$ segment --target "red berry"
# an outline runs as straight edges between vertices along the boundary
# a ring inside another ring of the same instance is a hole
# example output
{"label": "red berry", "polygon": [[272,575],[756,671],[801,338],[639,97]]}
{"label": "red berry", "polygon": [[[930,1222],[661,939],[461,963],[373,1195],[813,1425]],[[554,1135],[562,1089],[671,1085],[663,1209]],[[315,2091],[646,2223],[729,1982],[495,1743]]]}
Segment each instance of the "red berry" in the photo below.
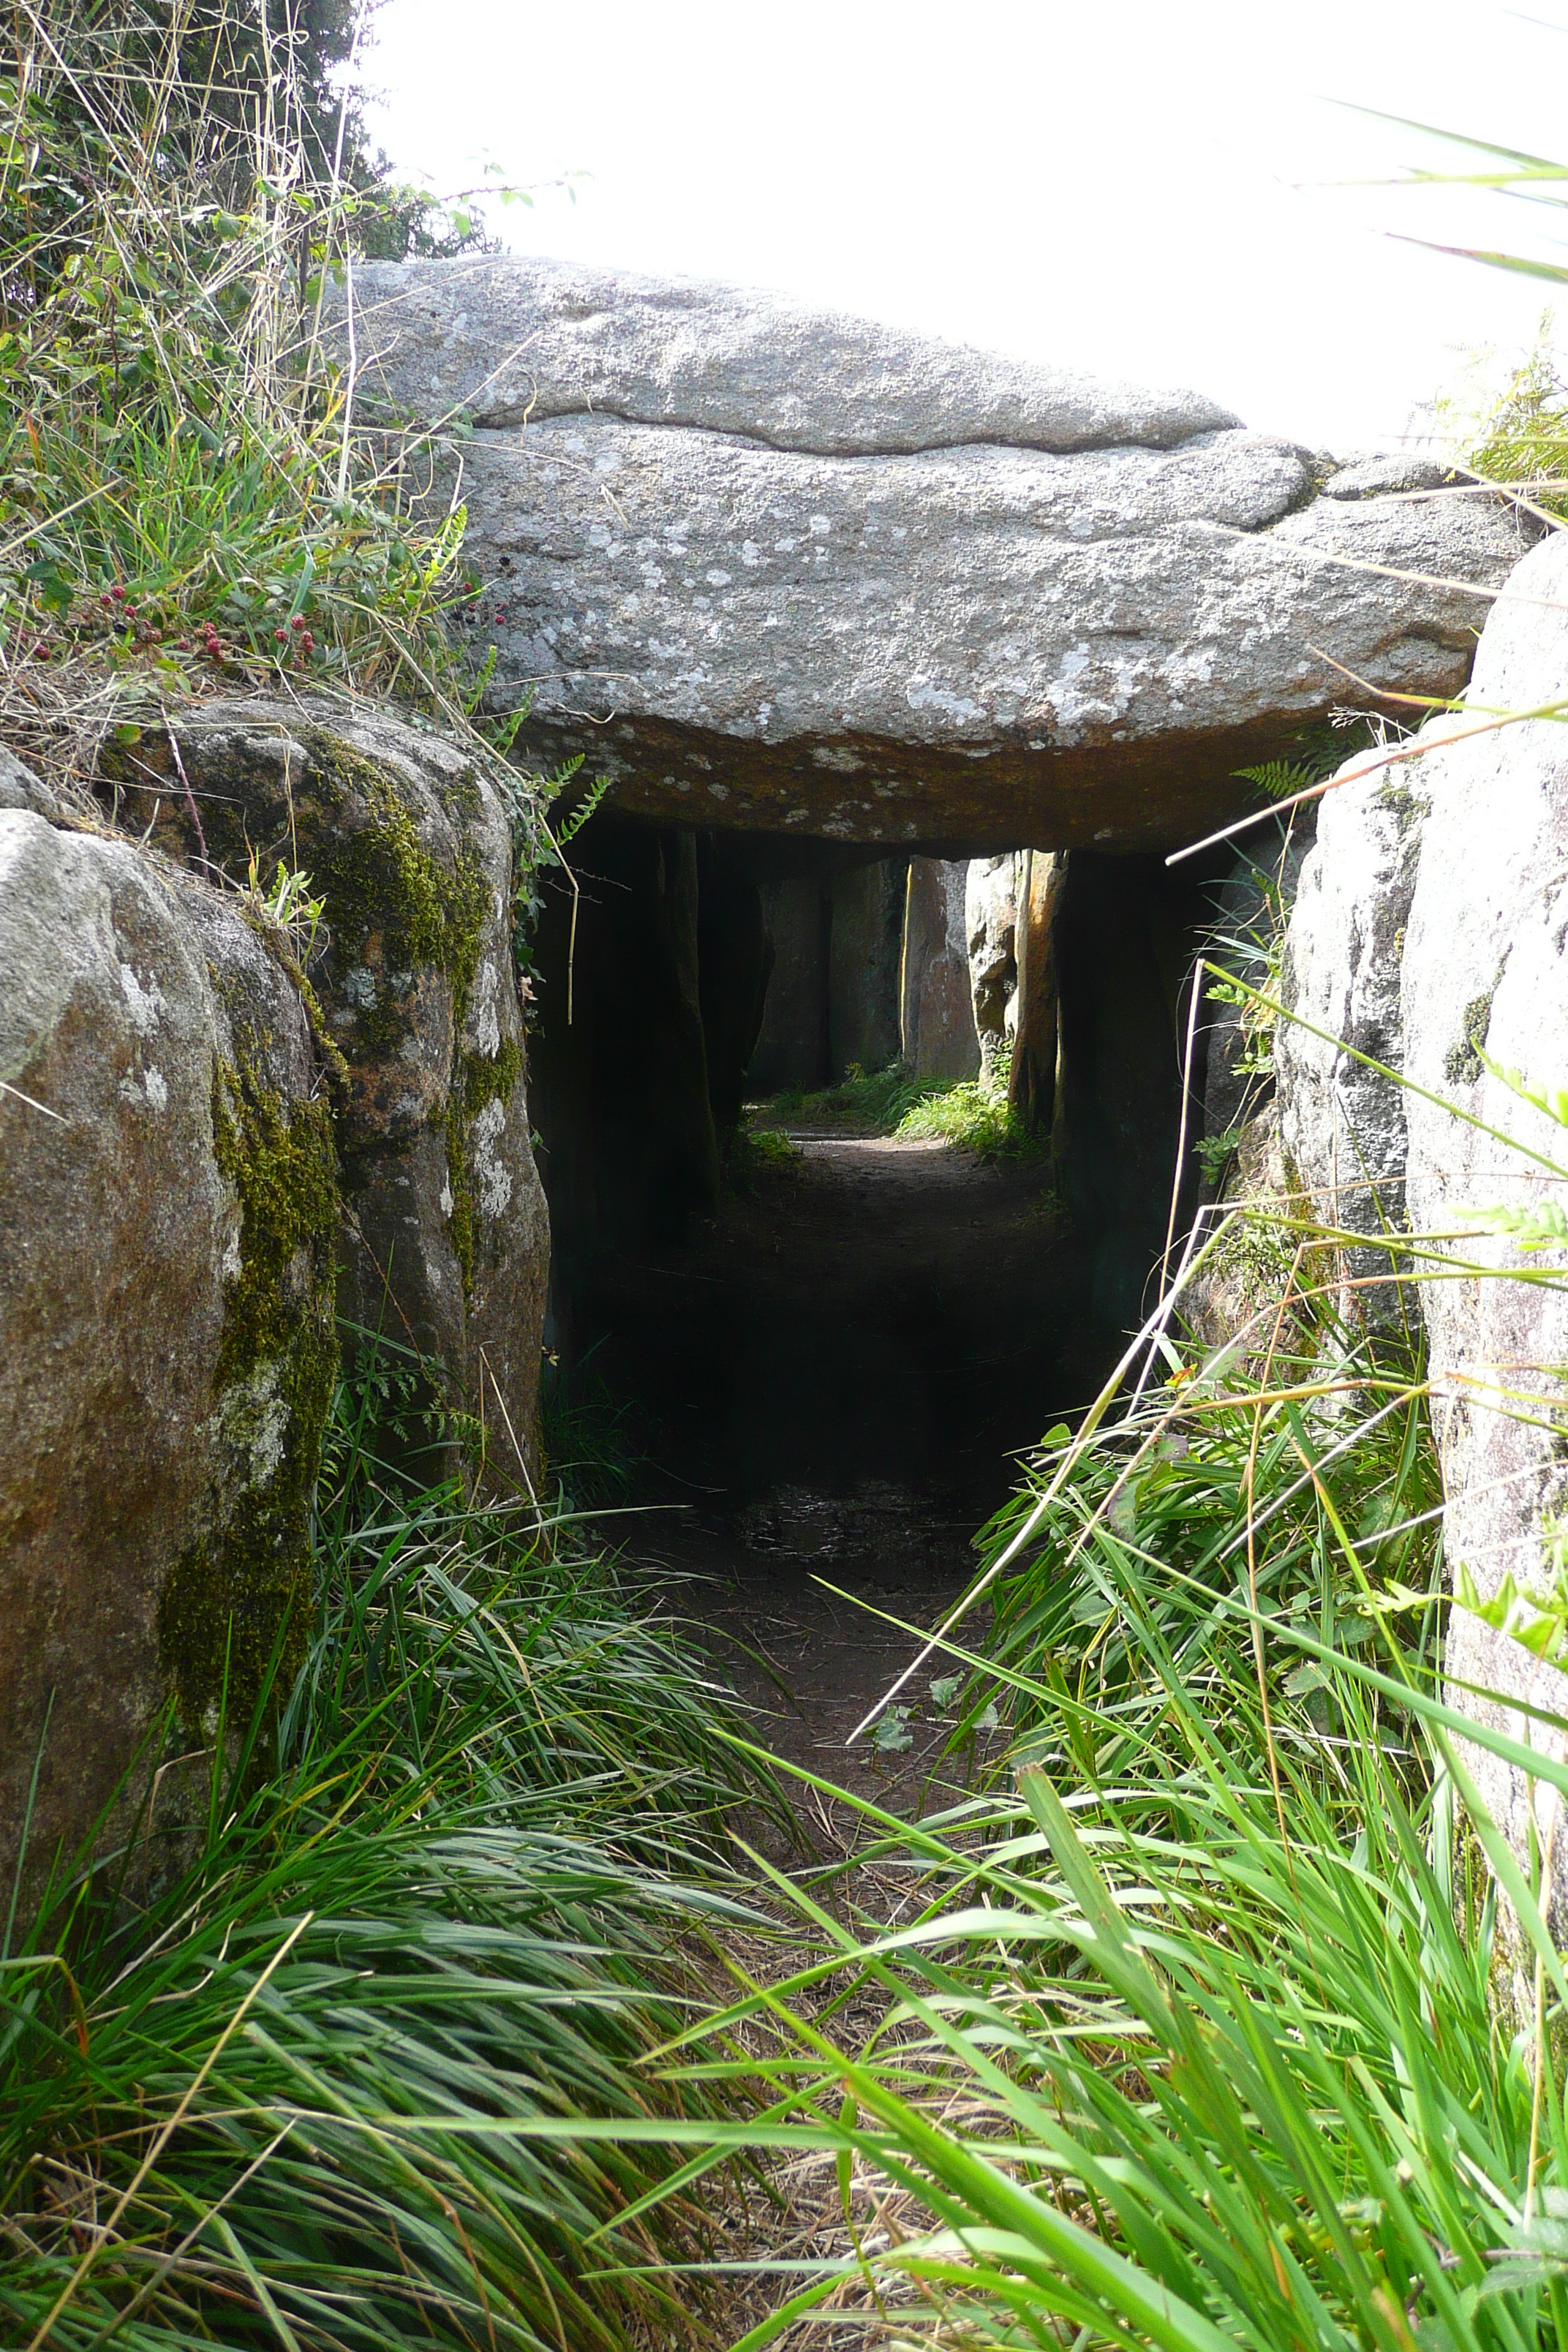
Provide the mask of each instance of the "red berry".
{"label": "red berry", "polygon": [[100,604],[106,607],[111,606],[114,600],[111,594],[108,592],[103,592],[100,597]]}
{"label": "red berry", "polygon": [[303,631],[307,629],[307,623],[303,615],[295,615],[290,625],[297,631]]}
{"label": "red berry", "polygon": [[121,602],[125,601],[127,592],[121,586],[116,584],[110,590],[109,594],[111,601]]}
{"label": "red berry", "polygon": [[273,635],[276,641],[285,644],[288,640],[288,633],[286,629],[280,626],[274,630]]}

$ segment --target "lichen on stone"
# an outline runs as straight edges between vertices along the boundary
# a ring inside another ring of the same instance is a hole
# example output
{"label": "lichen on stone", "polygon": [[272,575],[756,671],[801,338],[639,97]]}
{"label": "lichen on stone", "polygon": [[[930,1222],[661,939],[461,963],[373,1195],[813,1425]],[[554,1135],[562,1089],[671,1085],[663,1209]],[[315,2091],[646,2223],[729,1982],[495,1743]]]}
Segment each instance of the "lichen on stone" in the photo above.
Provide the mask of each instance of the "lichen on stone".
{"label": "lichen on stone", "polygon": [[208,1526],[179,1563],[161,1597],[160,1640],[187,1730],[199,1734],[223,1712],[231,1725],[246,1723],[274,1666],[282,1689],[303,1655],[308,1633],[310,1509],[338,1357],[334,1305],[339,1192],[331,1120],[323,1100],[296,1101],[288,1110],[248,1066],[218,1060],[213,1076],[214,1154],[240,1211],[237,1264],[229,1282],[207,1433],[220,1464]]}
{"label": "lichen on stone", "polygon": [[[475,1266],[475,1235],[473,1184],[468,1158],[482,1118],[494,1104],[503,1108],[521,1071],[521,1053],[514,1041],[506,1040],[493,1056],[468,1049],[458,1052],[445,1116],[448,1171],[449,1221],[454,1249],[461,1269],[466,1301],[472,1298]],[[506,1204],[487,1197],[486,1171],[481,1168],[481,1210],[491,1216]]]}
{"label": "lichen on stone", "polygon": [[1444,1072],[1448,1082],[1458,1087],[1477,1084],[1485,1072],[1481,1054],[1489,1027],[1494,991],[1489,991],[1468,1003],[1461,1016],[1460,1034],[1445,1056]]}

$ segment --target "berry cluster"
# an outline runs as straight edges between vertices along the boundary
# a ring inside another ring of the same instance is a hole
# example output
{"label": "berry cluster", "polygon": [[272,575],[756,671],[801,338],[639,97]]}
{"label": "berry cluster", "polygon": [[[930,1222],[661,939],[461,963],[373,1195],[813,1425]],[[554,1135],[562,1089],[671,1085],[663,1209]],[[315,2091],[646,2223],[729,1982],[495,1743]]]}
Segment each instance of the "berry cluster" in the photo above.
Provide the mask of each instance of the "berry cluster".
{"label": "berry cluster", "polygon": [[[212,619],[186,625],[189,634],[174,635],[180,620],[150,605],[139,605],[126,587],[115,583],[98,593],[71,598],[68,607],[60,613],[59,634],[51,634],[47,625],[27,646],[27,658],[42,662],[68,656],[73,642],[108,629],[110,659],[122,660],[129,655],[145,653],[167,661],[171,655],[195,655],[221,669],[246,658],[246,649],[226,643]],[[271,631],[278,663],[302,670],[318,654],[318,642],[302,613]]]}
{"label": "berry cluster", "polygon": [[127,591],[117,584],[100,594],[99,603],[116,627],[125,627],[134,644],[155,645],[163,643],[163,630],[130,601]]}
{"label": "berry cluster", "polygon": [[302,666],[309,661],[316,648],[316,642],[303,616],[296,614],[287,629],[281,625],[273,630],[274,638],[281,646],[291,647],[296,666]]}

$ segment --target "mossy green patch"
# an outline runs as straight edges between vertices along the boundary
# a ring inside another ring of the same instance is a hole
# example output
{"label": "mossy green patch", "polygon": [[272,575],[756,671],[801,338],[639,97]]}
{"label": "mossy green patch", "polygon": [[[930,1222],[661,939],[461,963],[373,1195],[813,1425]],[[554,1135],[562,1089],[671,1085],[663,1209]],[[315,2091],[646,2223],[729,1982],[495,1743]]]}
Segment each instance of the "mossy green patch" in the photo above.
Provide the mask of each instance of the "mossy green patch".
{"label": "mossy green patch", "polygon": [[489,1102],[508,1097],[523,1066],[521,1050],[513,1040],[505,1040],[494,1057],[462,1049],[456,1056],[453,1082],[448,1094],[445,1119],[449,1189],[453,1205],[449,1223],[454,1248],[460,1265],[466,1302],[472,1297],[475,1247],[472,1188],[468,1167],[469,1138],[473,1123]]}
{"label": "mossy green patch", "polygon": [[1470,1001],[1461,1015],[1460,1036],[1448,1050],[1444,1062],[1445,1076],[1450,1084],[1469,1086],[1479,1082],[1484,1072],[1480,1056],[1489,1029],[1494,992],[1490,991]]}
{"label": "mossy green patch", "polygon": [[308,1633],[310,1507],[339,1353],[334,1308],[339,1188],[331,1121],[324,1101],[296,1102],[289,1111],[244,1068],[220,1062],[214,1072],[214,1153],[240,1205],[239,1268],[228,1292],[215,1386],[214,1436],[224,1468],[216,1524],[184,1558],[165,1588],[160,1610],[160,1639],[188,1732],[211,1737],[220,1706],[231,1720],[246,1721],[276,1656],[282,1688],[302,1656]]}
{"label": "mossy green patch", "polygon": [[413,814],[391,780],[373,761],[345,744],[322,740],[310,746],[317,774],[344,791],[353,787],[366,803],[364,824],[328,843],[319,856],[316,880],[326,899],[341,988],[374,940],[379,949],[374,1003],[362,992],[357,1013],[358,1034],[371,1050],[382,1055],[395,1054],[408,1033],[411,1018],[405,1003],[420,970],[434,970],[452,990],[454,1033],[460,1033],[479,962],[486,909],[485,883],[476,856],[462,849],[450,871],[423,845]]}
{"label": "mossy green patch", "polygon": [[[363,755],[339,741],[312,740],[312,761],[340,791],[355,789],[366,804],[367,819],[353,834],[333,844],[319,866],[334,940],[334,958],[344,993],[356,958],[363,965],[373,940],[379,969],[357,999],[356,1028],[363,1044],[380,1058],[395,1055],[412,1026],[407,1002],[422,971],[434,971],[450,990],[454,1057],[444,1110],[438,1116],[446,1138],[451,1235],[467,1299],[472,1296],[475,1255],[474,1213],[468,1155],[471,1125],[488,1102],[509,1095],[521,1067],[517,1045],[507,1040],[493,1057],[465,1049],[461,1043],[481,952],[487,910],[486,883],[478,857],[465,845],[450,869],[424,846],[410,810],[389,778]],[[455,793],[459,814],[478,814],[477,787]]]}

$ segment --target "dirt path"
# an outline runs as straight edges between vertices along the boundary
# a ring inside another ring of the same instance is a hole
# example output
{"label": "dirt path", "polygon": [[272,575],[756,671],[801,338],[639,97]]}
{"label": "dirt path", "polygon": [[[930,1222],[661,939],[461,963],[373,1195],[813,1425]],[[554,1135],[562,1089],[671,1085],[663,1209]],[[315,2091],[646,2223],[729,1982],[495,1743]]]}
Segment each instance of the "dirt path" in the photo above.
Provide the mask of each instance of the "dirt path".
{"label": "dirt path", "polygon": [[900,1698],[911,1710],[896,1733],[909,1747],[844,1746],[849,1732],[910,1660],[915,1642],[888,1618],[928,1627],[959,1593],[973,1570],[973,1536],[1015,1484],[1010,1456],[1092,1390],[1097,1365],[1076,1253],[1039,1165],[989,1166],[942,1143],[792,1128],[793,1160],[760,1164],[716,1220],[658,1259],[607,1261],[582,1300],[583,1330],[611,1393],[628,1401],[635,1442],[651,1465],[654,1509],[627,1522],[628,1557],[670,1581],[670,1605],[701,1623],[776,1752],[896,1811],[918,1805],[943,1743],[942,1708],[929,1688],[939,1660]]}

